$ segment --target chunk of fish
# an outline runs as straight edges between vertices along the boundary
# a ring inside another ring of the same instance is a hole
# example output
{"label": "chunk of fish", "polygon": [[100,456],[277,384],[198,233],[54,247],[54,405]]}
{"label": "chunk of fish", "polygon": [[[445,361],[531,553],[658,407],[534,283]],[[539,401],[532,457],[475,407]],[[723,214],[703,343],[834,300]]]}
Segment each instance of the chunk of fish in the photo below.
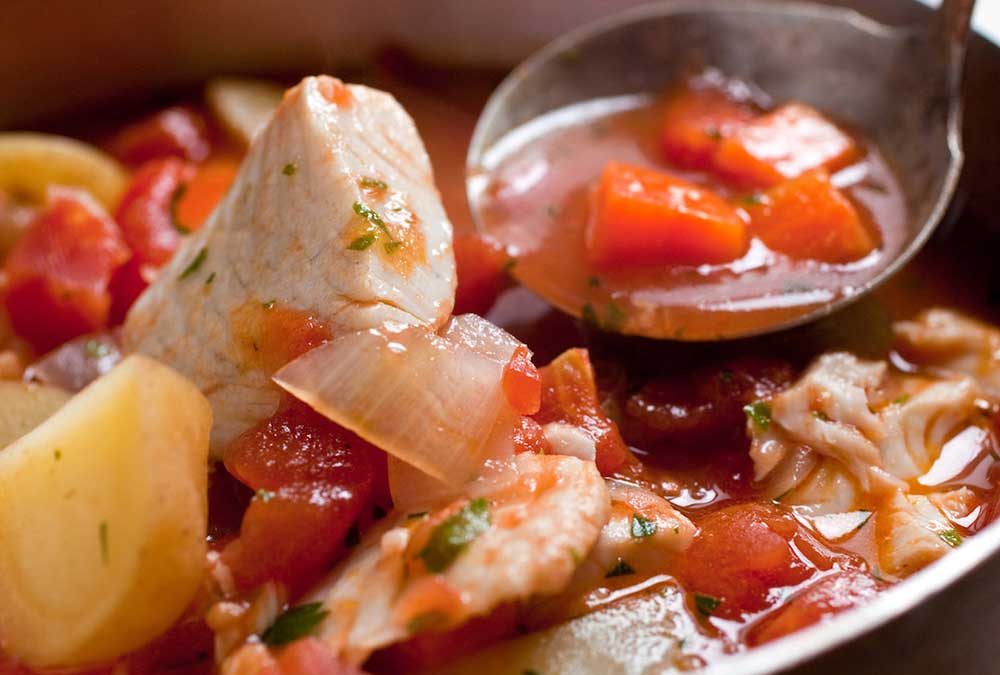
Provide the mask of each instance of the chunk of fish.
{"label": "chunk of fish", "polygon": [[992,397],[1000,397],[1000,331],[996,328],[953,311],[939,308],[923,311],[914,321],[902,321],[894,324],[895,348],[907,360],[933,374],[942,375],[969,375]]}
{"label": "chunk of fish", "polygon": [[[354,664],[361,664],[372,652],[423,630],[459,625],[471,617],[485,614],[504,603],[558,593],[566,587],[583,557],[589,553],[610,514],[608,488],[593,463],[566,456],[520,454],[469,486],[466,497],[426,517],[410,518],[401,513],[391,524],[369,534],[356,552],[305,600],[322,602],[330,613],[318,629],[319,638],[339,657]],[[423,565],[421,554],[435,528],[475,499],[486,499],[490,524],[472,539],[445,568],[434,574]]]}
{"label": "chunk of fish", "polygon": [[[194,233],[131,310],[123,330],[125,351],[146,353],[168,364],[198,384],[213,405],[212,449],[216,456],[228,441],[276,409],[279,394],[257,352],[258,344],[243,333],[246,325],[267,322],[266,310],[276,304],[302,313],[336,334],[379,326],[387,322],[438,327],[451,315],[456,279],[451,227],[435,187],[430,162],[412,120],[389,94],[322,76],[307,78],[288,91],[270,123],[256,136],[232,188],[200,231]],[[294,331],[294,326],[278,325],[273,330]]]}
{"label": "chunk of fish", "polygon": [[927,496],[896,493],[876,515],[876,526],[880,563],[885,570],[894,575],[903,577],[916,572],[942,557],[961,540],[944,514]]}

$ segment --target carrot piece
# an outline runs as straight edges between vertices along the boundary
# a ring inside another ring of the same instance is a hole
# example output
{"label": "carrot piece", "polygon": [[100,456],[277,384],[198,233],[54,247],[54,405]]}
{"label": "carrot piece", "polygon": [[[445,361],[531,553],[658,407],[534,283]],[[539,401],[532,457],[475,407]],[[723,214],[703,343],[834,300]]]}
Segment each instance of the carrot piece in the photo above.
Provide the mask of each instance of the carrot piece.
{"label": "carrot piece", "polygon": [[848,262],[865,256],[875,248],[874,238],[865,226],[856,208],[831,182],[826,170],[819,169],[778,185],[765,193],[756,205],[748,207],[753,233],[771,249],[799,259],[811,259],[834,263]]}
{"label": "carrot piece", "polygon": [[715,156],[715,166],[720,173],[740,184],[759,187],[770,187],[786,179],[794,178],[812,169],[821,168],[834,171],[851,163],[862,153],[853,139],[811,107],[800,103],[788,103],[743,126],[721,142]]}
{"label": "carrot piece", "polygon": [[735,259],[743,254],[747,246],[746,227],[740,212],[712,191],[666,173],[611,161],[606,167],[595,190],[592,213],[586,236],[586,243],[590,257],[595,264],[606,266],[721,263]]}
{"label": "carrot piece", "polygon": [[200,166],[189,183],[183,188],[183,192],[178,197],[173,215],[178,225],[190,231],[198,230],[228,190],[234,179],[239,167],[237,162],[229,160],[215,160]]}
{"label": "carrot piece", "polygon": [[662,144],[667,159],[678,167],[692,169],[706,169],[711,168],[715,152],[721,141],[756,116],[756,111],[750,105],[732,100],[720,89],[709,87],[696,88],[685,83],[668,95],[663,111]]}

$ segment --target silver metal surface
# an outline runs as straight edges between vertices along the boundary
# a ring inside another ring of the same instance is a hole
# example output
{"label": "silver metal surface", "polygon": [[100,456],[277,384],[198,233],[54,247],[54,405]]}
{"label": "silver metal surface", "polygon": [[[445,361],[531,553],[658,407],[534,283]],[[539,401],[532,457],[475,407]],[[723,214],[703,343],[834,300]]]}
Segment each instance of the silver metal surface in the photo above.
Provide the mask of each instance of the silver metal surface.
{"label": "silver metal surface", "polygon": [[[95,6],[69,0],[5,2],[0,33],[0,127],[29,127],[54,114],[71,117],[105,103],[195,82],[212,74],[336,71],[339,64],[366,58],[380,43],[393,42],[442,62],[492,64],[514,63],[562,32],[611,12],[639,4],[636,0],[513,0],[476,3],[460,0],[371,2],[367,1],[263,0],[251,3],[228,0],[107,0]],[[711,675],[782,673],[801,675],[989,675],[1000,671],[1000,529],[991,526],[935,565],[894,588],[874,604],[826,624],[720,664]],[[961,210],[933,239],[945,247],[957,235],[970,232],[985,246],[1000,252],[1000,47],[975,37],[970,45],[965,87],[965,127],[966,167],[959,189]],[[859,10],[890,26],[929,22],[931,13],[911,0],[833,0],[836,5]],[[1000,278],[1000,267],[994,259],[975,268],[984,285]]]}
{"label": "silver metal surface", "polygon": [[[905,242],[898,256],[868,282],[809,312],[758,331],[742,332],[713,324],[712,339],[745,337],[794,327],[823,317],[857,300],[891,276],[919,250],[941,220],[955,191],[963,160],[961,144],[961,76],[973,0],[946,0],[935,21],[898,28],[882,25],[854,11],[809,3],[717,0],[678,0],[652,3],[598,21],[560,37],[517,67],[497,89],[480,117],[467,157],[470,174],[483,175],[486,153],[509,132],[543,114],[582,101],[629,94],[661,92],[694,67],[714,67],[731,76],[758,86],[777,101],[802,100],[865,132],[892,161],[903,188],[909,215]],[[703,339],[678,337],[670,309],[664,309],[661,320],[645,322],[641,329],[650,338]],[[580,316],[580,304],[569,305],[539,290],[542,295],[568,313]],[[477,180],[469,182],[469,199],[475,216],[480,203]],[[685,335],[706,335],[697,329]]]}

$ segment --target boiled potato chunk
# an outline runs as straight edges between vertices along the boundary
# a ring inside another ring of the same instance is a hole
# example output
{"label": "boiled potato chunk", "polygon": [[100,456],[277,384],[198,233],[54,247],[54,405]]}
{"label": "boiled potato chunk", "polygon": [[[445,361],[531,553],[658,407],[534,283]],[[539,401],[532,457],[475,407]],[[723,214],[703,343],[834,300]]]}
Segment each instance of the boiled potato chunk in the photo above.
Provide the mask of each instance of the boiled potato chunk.
{"label": "boiled potato chunk", "polygon": [[281,101],[285,89],[272,82],[261,80],[233,78],[221,78],[210,81],[206,87],[206,99],[212,111],[223,125],[235,138],[248,145],[258,130],[270,120]]}
{"label": "boiled potato chunk", "polygon": [[84,188],[107,209],[112,210],[125,187],[128,175],[115,159],[94,147],[78,140],[55,135],[26,132],[0,133],[0,190],[11,194],[15,197],[38,203],[44,202],[47,187],[54,184]]}
{"label": "boiled potato chunk", "polygon": [[0,448],[5,447],[37,426],[65,404],[72,396],[60,388],[11,380],[9,381],[0,381]]}
{"label": "boiled potato chunk", "polygon": [[69,666],[104,662],[143,645],[171,626],[192,600],[202,580],[205,561],[207,459],[211,414],[208,402],[194,385],[161,363],[142,356],[131,356],[71,399],[49,419],[0,452],[0,642],[9,653],[34,667]]}

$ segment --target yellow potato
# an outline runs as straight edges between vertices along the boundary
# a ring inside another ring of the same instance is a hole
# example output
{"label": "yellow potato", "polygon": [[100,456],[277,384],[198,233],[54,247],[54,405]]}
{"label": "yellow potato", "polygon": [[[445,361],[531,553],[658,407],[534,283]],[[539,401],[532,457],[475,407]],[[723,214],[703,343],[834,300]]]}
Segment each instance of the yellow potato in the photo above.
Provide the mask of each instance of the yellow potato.
{"label": "yellow potato", "polygon": [[71,399],[48,420],[0,452],[0,640],[7,652],[35,667],[82,665],[103,662],[144,645],[170,626],[192,600],[203,578],[205,560],[207,457],[211,415],[209,403],[194,385],[161,363],[133,355]]}
{"label": "yellow potato", "polygon": [[221,78],[210,81],[206,87],[206,99],[210,108],[225,128],[239,140],[248,145],[257,131],[269,120],[281,101],[284,89],[275,83],[262,80],[230,78]]}
{"label": "yellow potato", "polygon": [[77,140],[55,135],[26,132],[0,133],[0,190],[19,198],[38,203],[44,202],[47,186],[55,184],[84,188],[110,211],[115,207],[127,181],[127,174],[115,159],[94,147]]}
{"label": "yellow potato", "polygon": [[0,381],[0,448],[5,447],[37,426],[65,404],[70,398],[70,394],[59,388],[44,385],[32,384],[14,380]]}

